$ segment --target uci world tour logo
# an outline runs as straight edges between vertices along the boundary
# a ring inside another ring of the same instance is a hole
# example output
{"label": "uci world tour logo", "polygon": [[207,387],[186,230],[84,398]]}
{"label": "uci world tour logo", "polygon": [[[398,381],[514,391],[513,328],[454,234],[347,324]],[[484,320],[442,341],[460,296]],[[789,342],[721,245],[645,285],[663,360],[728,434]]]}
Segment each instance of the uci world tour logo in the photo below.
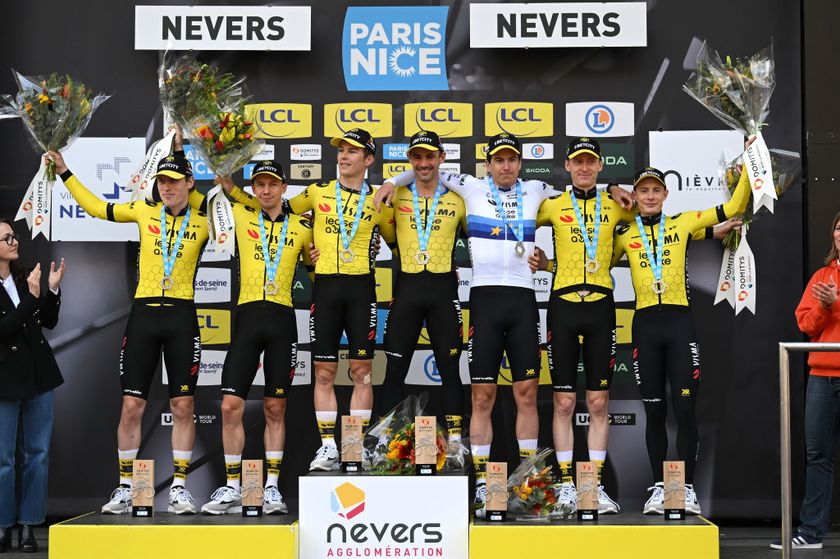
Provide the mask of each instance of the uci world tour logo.
{"label": "uci world tour logo", "polygon": [[345,482],[334,489],[331,494],[330,499],[331,510],[339,516],[348,520],[353,518],[365,510],[365,494],[363,490],[348,482]]}
{"label": "uci world tour logo", "polygon": [[348,91],[397,91],[420,90],[448,90],[445,54],[445,35],[448,6],[430,6],[426,7],[349,7],[346,12],[342,41],[344,77]]}

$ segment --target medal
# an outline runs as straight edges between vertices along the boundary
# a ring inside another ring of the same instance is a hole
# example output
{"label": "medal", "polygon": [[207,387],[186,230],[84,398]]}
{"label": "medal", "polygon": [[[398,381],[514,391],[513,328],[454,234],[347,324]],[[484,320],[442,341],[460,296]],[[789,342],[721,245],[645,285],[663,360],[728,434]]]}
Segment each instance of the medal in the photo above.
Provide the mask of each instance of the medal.
{"label": "medal", "polygon": [[657,294],[661,294],[665,292],[667,288],[667,284],[662,280],[656,280],[651,286],[652,291]]}
{"label": "medal", "polygon": [[640,235],[654,278],[651,288],[655,294],[660,295],[666,291],[667,285],[662,278],[663,251],[664,249],[664,236],[666,217],[663,213],[661,216],[658,234],[658,240],[655,258],[651,246],[644,229],[641,218],[637,213],[635,219]]}
{"label": "medal", "polygon": [[[502,203],[500,195],[492,177],[488,176],[488,181],[493,198],[502,221],[506,230],[509,228],[513,234],[517,242],[515,246],[515,254],[520,257],[525,256],[524,237],[524,230],[523,207],[521,182],[518,178],[515,184],[516,206],[517,216],[515,224],[515,229],[510,224],[507,219],[506,211]],[[507,233],[504,237],[507,238]]]}
{"label": "medal", "polygon": [[336,180],[335,192],[336,202],[336,207],[343,250],[341,252],[340,258],[342,262],[349,263],[353,261],[354,257],[354,253],[350,248],[350,244],[356,234],[360,222],[367,193],[368,185],[365,181],[362,186],[357,207],[354,216],[349,237],[346,228],[343,212],[343,205],[341,195],[341,186],[338,180]]}
{"label": "medal", "polygon": [[413,206],[418,238],[419,250],[415,257],[415,261],[419,264],[425,266],[430,260],[430,256],[427,249],[429,240],[433,226],[437,205],[444,190],[439,180],[438,186],[436,188],[430,211],[427,215],[425,224],[423,223],[419,205],[419,197],[417,191],[416,184],[412,181],[410,188],[412,195]]}
{"label": "medal", "polygon": [[586,255],[586,259],[584,267],[587,273],[596,273],[600,267],[597,257],[597,251],[600,228],[601,202],[600,194],[596,191],[595,198],[594,231],[591,240],[586,226],[584,217],[581,211],[573,189],[570,196],[577,221],[583,241]]}
{"label": "medal", "polygon": [[263,212],[260,211],[258,218],[262,251],[265,269],[265,280],[264,291],[266,295],[271,296],[275,295],[278,291],[278,286],[275,280],[277,271],[285,245],[285,241],[287,234],[289,220],[287,215],[283,215],[283,224],[275,253],[274,258],[270,258],[270,252],[269,250],[270,242],[265,229]]}
{"label": "medal", "polygon": [[[174,264],[181,246],[182,240],[190,219],[191,209],[188,204],[185,214],[173,245],[171,255],[167,237],[166,207],[162,204],[160,211],[160,219],[161,251],[163,260],[164,276],[160,283],[162,289],[165,291],[171,290],[174,284],[172,277],[172,272]],[[173,227],[176,216],[173,215]]]}

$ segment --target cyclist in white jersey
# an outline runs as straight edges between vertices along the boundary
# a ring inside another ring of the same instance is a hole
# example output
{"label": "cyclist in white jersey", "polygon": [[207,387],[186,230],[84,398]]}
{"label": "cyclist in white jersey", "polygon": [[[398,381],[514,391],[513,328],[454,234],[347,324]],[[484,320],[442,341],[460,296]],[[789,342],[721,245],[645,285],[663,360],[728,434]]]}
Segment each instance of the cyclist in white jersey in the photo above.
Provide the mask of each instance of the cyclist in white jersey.
{"label": "cyclist in white jersey", "polygon": [[[470,293],[469,363],[472,386],[472,415],[470,425],[471,444],[477,480],[476,503],[481,507],[475,514],[483,518],[486,497],[485,470],[492,439],[491,413],[496,397],[496,385],[503,354],[506,353],[513,382],[513,395],[517,407],[516,432],[521,458],[533,454],[537,447],[538,423],[536,400],[540,368],[539,319],[528,255],[533,253],[537,211],[542,201],[555,193],[550,186],[540,181],[521,181],[518,177],[521,166],[521,148],[517,137],[504,133],[489,139],[487,156],[488,179],[483,180],[467,175],[440,173],[442,184],[463,198],[466,206],[469,245],[473,267],[473,275]],[[399,186],[409,184],[415,178],[410,170],[394,178],[392,182]],[[387,198],[392,186],[387,181],[377,201]]]}

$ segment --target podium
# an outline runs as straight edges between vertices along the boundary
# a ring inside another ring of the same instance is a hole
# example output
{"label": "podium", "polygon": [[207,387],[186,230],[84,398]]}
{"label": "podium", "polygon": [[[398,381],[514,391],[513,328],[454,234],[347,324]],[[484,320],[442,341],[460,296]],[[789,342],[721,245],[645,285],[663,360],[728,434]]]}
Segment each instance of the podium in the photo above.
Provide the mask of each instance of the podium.
{"label": "podium", "polygon": [[689,516],[683,521],[667,521],[660,515],[644,515],[639,512],[622,512],[617,515],[601,515],[597,523],[562,520],[549,523],[508,521],[501,523],[475,520],[470,527],[470,559],[508,559],[512,557],[542,557],[547,549],[562,550],[564,557],[619,557],[623,559],[716,559],[720,556],[718,527],[703,517]]}
{"label": "podium", "polygon": [[311,473],[299,479],[300,508],[299,519],[299,557],[304,558],[345,557],[440,557],[456,559],[467,557],[469,541],[468,479],[465,475],[400,476],[345,475],[338,473]]}
{"label": "podium", "polygon": [[153,517],[139,518],[128,515],[103,515],[92,512],[51,526],[49,533],[49,556],[62,559],[147,559],[167,557],[199,557],[203,559],[229,559],[233,557],[258,557],[262,559],[294,559],[298,557],[297,545],[298,529],[297,518],[291,514],[243,519],[242,515],[177,515],[156,511]]}

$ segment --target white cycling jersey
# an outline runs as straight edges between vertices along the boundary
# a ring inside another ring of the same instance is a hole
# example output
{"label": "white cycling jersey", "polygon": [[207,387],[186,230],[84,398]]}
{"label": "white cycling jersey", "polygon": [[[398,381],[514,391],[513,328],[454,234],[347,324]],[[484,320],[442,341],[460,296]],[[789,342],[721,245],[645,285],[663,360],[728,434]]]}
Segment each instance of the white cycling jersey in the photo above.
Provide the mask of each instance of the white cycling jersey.
{"label": "white cycling jersey", "polygon": [[[533,276],[526,257],[534,252],[537,211],[542,201],[558,193],[549,185],[541,181],[531,180],[521,182],[525,253],[519,257],[515,251],[517,240],[514,230],[517,226],[517,200],[515,188],[498,188],[499,196],[506,213],[507,224],[503,221],[491,190],[489,182],[466,174],[456,174],[440,172],[441,184],[463,198],[466,209],[469,246],[473,270],[472,287],[503,285],[534,289]],[[408,170],[388,180],[398,186],[406,186],[414,180],[414,171]]]}

